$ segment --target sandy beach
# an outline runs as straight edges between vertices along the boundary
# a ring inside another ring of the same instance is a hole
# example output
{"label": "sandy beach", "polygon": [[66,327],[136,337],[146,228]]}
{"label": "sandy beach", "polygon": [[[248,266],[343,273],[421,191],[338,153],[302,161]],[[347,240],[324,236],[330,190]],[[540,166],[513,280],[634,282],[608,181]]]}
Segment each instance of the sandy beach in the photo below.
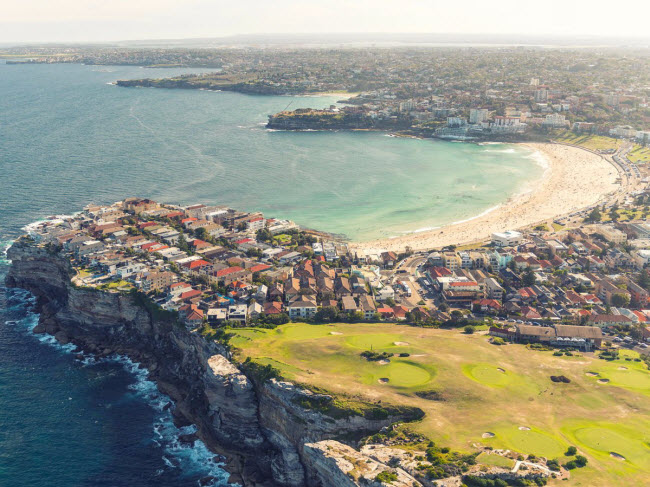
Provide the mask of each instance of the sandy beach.
{"label": "sandy beach", "polygon": [[518,229],[555,218],[595,204],[607,194],[617,190],[620,186],[615,182],[618,177],[617,169],[604,158],[591,152],[573,147],[555,144],[535,143],[523,144],[542,155],[548,167],[538,184],[530,191],[513,197],[492,211],[465,222],[450,225],[434,230],[408,234],[393,238],[350,244],[351,249],[361,255],[374,254],[387,250],[402,251],[408,246],[415,250],[433,249],[453,244],[459,245],[482,241],[488,238],[495,232]]}

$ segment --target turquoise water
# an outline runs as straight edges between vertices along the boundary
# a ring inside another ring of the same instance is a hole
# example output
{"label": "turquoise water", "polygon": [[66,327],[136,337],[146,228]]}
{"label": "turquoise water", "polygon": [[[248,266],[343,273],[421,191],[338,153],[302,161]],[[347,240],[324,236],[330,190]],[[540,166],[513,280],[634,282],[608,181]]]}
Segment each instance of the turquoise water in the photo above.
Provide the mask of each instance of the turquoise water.
{"label": "turquoise water", "polygon": [[[263,126],[267,115],[289,107],[326,106],[337,100],[330,98],[253,97],[230,93],[120,88],[107,84],[115,79],[178,74],[184,70],[147,70],[138,68],[67,65],[0,66],[0,251],[19,234],[23,225],[50,214],[74,212],[89,202],[111,202],[132,194],[182,203],[215,202],[289,218],[301,224],[362,239],[391,235],[469,218],[507,199],[541,174],[530,153],[518,147],[499,145],[484,146],[392,138],[378,133],[296,133],[267,131]],[[38,318],[31,313],[28,296],[0,287],[0,486],[195,486],[202,476],[215,475],[221,485],[224,476],[203,447],[183,448],[174,440],[178,434],[163,406],[167,400],[128,362],[81,363],[68,350],[29,333]],[[0,253],[0,284],[7,267]]]}
{"label": "turquoise water", "polygon": [[300,133],[269,131],[263,127],[268,115],[288,107],[327,106],[337,99],[322,97],[264,97],[222,92],[121,88],[107,84],[114,79],[166,75],[178,70],[62,65],[0,66],[0,112],[3,118],[0,146],[5,178],[1,183],[0,206],[10,209],[28,209],[27,216],[75,210],[89,201],[106,202],[134,194],[185,203],[197,201],[219,203],[293,219],[299,224],[364,240],[393,235],[470,218],[502,202],[540,176],[542,171],[525,148],[503,145],[479,145],[388,137],[381,133],[311,132]]}

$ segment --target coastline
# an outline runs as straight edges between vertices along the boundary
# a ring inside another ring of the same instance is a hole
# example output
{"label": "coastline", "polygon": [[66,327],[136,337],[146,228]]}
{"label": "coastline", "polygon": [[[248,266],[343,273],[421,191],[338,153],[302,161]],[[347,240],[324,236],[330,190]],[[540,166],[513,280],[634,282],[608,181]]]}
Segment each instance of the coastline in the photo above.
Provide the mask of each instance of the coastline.
{"label": "coastline", "polygon": [[447,245],[463,245],[486,240],[494,232],[519,229],[538,223],[547,221],[595,204],[608,194],[618,189],[619,185],[615,181],[618,177],[618,172],[614,166],[602,156],[586,150],[565,145],[549,143],[521,143],[526,147],[541,155],[548,167],[533,189],[512,197],[502,204],[487,210],[473,218],[438,228],[391,238],[373,240],[366,242],[350,242],[350,248],[361,255],[376,254],[385,251],[403,251],[407,246],[415,250],[423,250],[443,247]]}

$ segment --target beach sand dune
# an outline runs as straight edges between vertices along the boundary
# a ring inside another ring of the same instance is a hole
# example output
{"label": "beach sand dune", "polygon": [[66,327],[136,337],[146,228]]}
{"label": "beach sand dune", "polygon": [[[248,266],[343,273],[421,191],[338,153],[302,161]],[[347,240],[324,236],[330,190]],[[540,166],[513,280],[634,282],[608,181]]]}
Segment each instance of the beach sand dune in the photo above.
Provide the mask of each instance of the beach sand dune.
{"label": "beach sand dune", "polygon": [[530,191],[513,198],[492,211],[474,219],[434,230],[391,238],[350,244],[351,251],[360,255],[377,254],[386,250],[403,251],[407,246],[415,250],[433,249],[453,244],[458,245],[473,243],[488,239],[492,233],[517,229],[552,219],[598,203],[606,195],[616,191],[620,187],[616,181],[618,173],[614,166],[603,157],[588,151],[564,145],[545,143],[529,143],[524,145],[542,155],[548,167],[539,183]]}

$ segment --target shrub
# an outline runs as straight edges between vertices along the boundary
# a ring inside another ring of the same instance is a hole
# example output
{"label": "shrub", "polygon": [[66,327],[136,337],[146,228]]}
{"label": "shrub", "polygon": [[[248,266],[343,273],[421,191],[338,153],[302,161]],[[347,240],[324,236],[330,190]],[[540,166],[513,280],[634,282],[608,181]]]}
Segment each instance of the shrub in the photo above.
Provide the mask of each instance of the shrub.
{"label": "shrub", "polygon": [[464,327],[464,332],[467,334],[473,334],[475,330],[473,326],[469,325],[468,325]]}
{"label": "shrub", "polygon": [[397,476],[398,475],[393,472],[387,470],[381,472],[375,477],[375,481],[379,482],[390,483],[397,480]]}
{"label": "shrub", "polygon": [[500,337],[494,337],[493,339],[492,337],[491,343],[498,346],[505,345],[506,343],[504,339]]}
{"label": "shrub", "polygon": [[581,455],[577,455],[574,461],[575,461],[576,465],[581,468],[587,465],[588,461],[587,458]]}
{"label": "shrub", "polygon": [[546,466],[552,471],[559,471],[560,469],[560,465],[558,460],[556,459],[551,459],[553,460],[548,460]]}

